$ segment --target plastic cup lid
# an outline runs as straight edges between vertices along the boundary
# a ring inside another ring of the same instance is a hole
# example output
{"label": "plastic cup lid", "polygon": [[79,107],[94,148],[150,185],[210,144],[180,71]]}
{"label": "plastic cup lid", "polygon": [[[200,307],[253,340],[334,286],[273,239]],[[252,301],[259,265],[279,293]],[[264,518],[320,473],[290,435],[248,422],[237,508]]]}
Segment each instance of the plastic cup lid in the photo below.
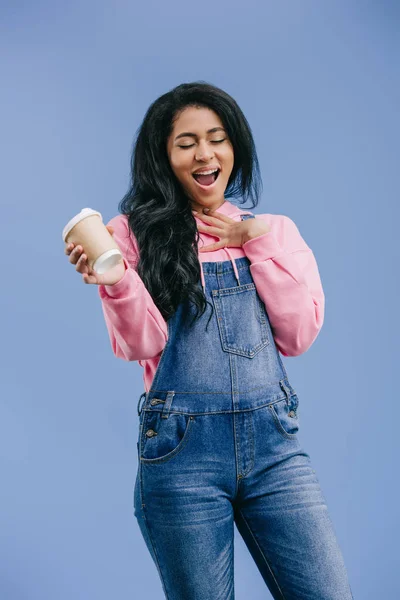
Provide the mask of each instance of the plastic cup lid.
{"label": "plastic cup lid", "polygon": [[93,270],[95,270],[98,274],[102,274],[113,267],[120,262],[120,259],[123,258],[122,254],[119,249],[111,249],[102,254],[95,262],[93,266]]}
{"label": "plastic cup lid", "polygon": [[90,215],[99,215],[102,220],[101,213],[90,208],[83,208],[80,212],[71,219],[64,228],[62,234],[64,243],[68,234],[71,230],[78,222],[84,218],[88,217]]}

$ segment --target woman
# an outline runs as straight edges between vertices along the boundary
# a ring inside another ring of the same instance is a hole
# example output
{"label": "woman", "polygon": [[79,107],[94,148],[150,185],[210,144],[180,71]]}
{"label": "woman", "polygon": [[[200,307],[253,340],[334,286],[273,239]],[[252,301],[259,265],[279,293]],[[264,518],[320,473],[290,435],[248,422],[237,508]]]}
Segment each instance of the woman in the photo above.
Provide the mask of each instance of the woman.
{"label": "woman", "polygon": [[128,361],[138,361],[144,369],[145,392],[139,397],[138,469],[134,494],[135,514],[146,544],[158,570],[166,598],[170,600],[234,599],[234,522],[243,537],[274,599],[343,600],[353,598],[342,555],[319,482],[309,457],[299,442],[298,396],[290,383],[280,355],[295,356],[307,351],[319,333],[324,318],[324,295],[315,257],[288,216],[267,214],[256,215],[231,203],[225,196],[238,198],[241,205],[250,197],[253,209],[258,203],[261,181],[253,138],[248,122],[235,101],[223,90],[201,82],[180,85],[152,103],[138,132],[132,156],[132,184],[108,226],[122,252],[125,261],[102,276],[88,269],[84,248],[69,246],[65,250],[85,283],[97,284],[114,355]]}

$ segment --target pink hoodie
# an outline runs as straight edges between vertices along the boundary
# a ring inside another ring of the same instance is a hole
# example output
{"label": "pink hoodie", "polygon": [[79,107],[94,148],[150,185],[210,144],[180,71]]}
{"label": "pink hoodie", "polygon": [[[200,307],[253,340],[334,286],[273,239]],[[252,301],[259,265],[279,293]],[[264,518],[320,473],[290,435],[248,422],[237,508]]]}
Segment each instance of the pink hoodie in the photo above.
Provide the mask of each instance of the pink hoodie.
{"label": "pink hoodie", "polygon": [[[256,218],[265,220],[271,228],[269,232],[248,241],[241,247],[232,247],[198,254],[200,263],[205,262],[231,260],[237,278],[237,269],[234,259],[245,256],[250,260],[250,270],[258,293],[266,308],[277,348],[285,356],[297,356],[307,351],[316,338],[323,324],[325,299],[317,264],[313,253],[301,236],[295,223],[286,215],[260,214]],[[149,391],[163,349],[168,337],[167,324],[135,269],[139,259],[137,243],[129,227],[127,215],[118,214],[107,223],[114,228],[114,238],[122,252],[126,268],[125,274],[119,282],[111,286],[99,285],[98,289],[113,352],[116,357],[128,361],[137,361],[144,369],[145,392]],[[240,214],[247,214],[252,211],[242,210],[226,200],[216,212],[226,215],[236,221],[240,221]],[[200,231],[200,248],[218,241],[216,237]],[[201,280],[204,288],[204,275],[201,267]]]}

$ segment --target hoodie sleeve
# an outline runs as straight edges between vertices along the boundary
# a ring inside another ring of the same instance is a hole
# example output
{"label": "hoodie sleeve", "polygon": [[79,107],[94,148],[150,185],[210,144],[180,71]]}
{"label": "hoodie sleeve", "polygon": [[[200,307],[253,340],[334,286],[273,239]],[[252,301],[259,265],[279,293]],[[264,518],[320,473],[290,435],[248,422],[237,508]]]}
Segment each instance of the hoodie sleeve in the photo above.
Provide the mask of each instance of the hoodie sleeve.
{"label": "hoodie sleeve", "polygon": [[114,229],[113,236],[122,253],[126,269],[124,275],[120,281],[113,285],[98,285],[98,292],[101,300],[104,317],[114,355],[118,358],[128,361],[143,360],[153,358],[159,355],[165,346],[168,336],[167,324],[135,269],[138,259],[137,246],[125,215],[117,215],[106,225],[111,225]]}
{"label": "hoodie sleeve", "polygon": [[301,236],[295,223],[288,216],[263,214],[255,217],[264,219],[270,226],[270,231],[243,244],[242,248],[251,263],[250,268],[257,291],[267,310],[276,345],[283,356],[297,356],[307,351],[316,338],[323,324],[324,316],[325,299],[318,267],[313,253]]}

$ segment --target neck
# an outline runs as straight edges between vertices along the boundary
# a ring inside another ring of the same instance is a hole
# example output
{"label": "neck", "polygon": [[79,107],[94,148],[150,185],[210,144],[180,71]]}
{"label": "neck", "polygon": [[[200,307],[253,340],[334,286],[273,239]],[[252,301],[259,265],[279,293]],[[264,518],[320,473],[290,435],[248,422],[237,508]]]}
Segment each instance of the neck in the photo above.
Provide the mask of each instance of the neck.
{"label": "neck", "polygon": [[210,202],[205,201],[204,203],[200,203],[193,201],[191,202],[191,206],[192,210],[195,210],[202,213],[204,208],[208,208],[212,211],[215,211],[219,209],[226,201],[225,197],[223,199],[218,201]]}

